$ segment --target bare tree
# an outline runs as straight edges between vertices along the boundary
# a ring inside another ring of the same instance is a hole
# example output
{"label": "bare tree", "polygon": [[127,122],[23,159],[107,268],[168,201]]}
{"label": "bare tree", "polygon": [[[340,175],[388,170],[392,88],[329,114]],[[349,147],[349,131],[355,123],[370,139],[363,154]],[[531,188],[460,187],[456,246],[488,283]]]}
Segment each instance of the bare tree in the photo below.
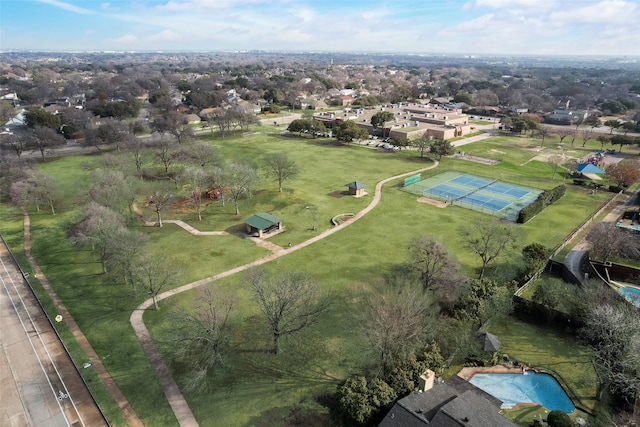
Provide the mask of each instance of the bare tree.
{"label": "bare tree", "polygon": [[201,211],[203,200],[203,195],[207,189],[212,180],[212,178],[201,168],[191,168],[187,168],[182,175],[183,179],[185,179],[186,183],[183,187],[183,191],[187,194],[188,200],[192,203],[196,209],[198,221],[202,220]]}
{"label": "bare tree", "polygon": [[563,141],[566,137],[571,136],[575,133],[574,132],[572,128],[564,127],[559,127],[554,130],[554,133],[559,136],[560,142],[561,143],[563,143]]}
{"label": "bare tree", "polygon": [[429,310],[430,302],[427,295],[422,293],[411,287],[404,287],[400,289],[390,287],[381,295],[377,293],[366,298],[361,308],[362,329],[373,350],[379,357],[379,363],[383,376],[387,376],[397,361],[406,357],[414,350],[423,344],[427,336],[428,326],[432,318]]}
{"label": "bare tree", "polygon": [[629,186],[640,179],[640,164],[634,160],[626,160],[615,164],[609,165],[606,169],[606,173],[620,186]]}
{"label": "bare tree", "polygon": [[635,236],[611,223],[601,222],[592,226],[585,239],[590,243],[590,254],[599,259],[603,262],[607,262],[611,257],[624,254],[629,252],[629,245],[637,246],[637,240]]}
{"label": "bare tree", "polygon": [[126,285],[131,286],[133,291],[136,291],[136,279],[134,276],[136,267],[138,264],[139,258],[143,255],[144,245],[148,238],[146,234],[132,231],[123,227],[123,228],[116,230],[110,241],[110,255],[106,261],[107,269],[110,276],[116,280],[121,280]]}
{"label": "bare tree", "polygon": [[28,169],[20,179],[13,182],[10,192],[11,198],[14,203],[21,206],[35,205],[38,212],[40,211],[40,206],[44,204],[48,205],[52,214],[55,214],[55,203],[59,195],[59,190],[55,178],[44,174],[36,170]]}
{"label": "bare tree", "polygon": [[29,141],[40,151],[43,161],[46,161],[46,157],[47,151],[51,148],[57,147],[65,144],[66,142],[62,136],[54,130],[48,127],[36,126],[33,131],[33,137]]}
{"label": "bare tree", "polygon": [[189,163],[196,165],[204,170],[214,165],[218,162],[219,156],[216,148],[202,141],[194,141],[184,150]]}
{"label": "bare tree", "polygon": [[118,239],[124,236],[128,239],[123,217],[109,208],[98,204],[94,202],[90,202],[83,211],[81,220],[71,230],[70,238],[73,242],[90,244],[93,250],[97,250],[103,270],[103,274],[107,272],[107,263],[117,247],[115,243]]}
{"label": "bare tree", "polygon": [[138,181],[133,177],[127,177],[119,170],[111,168],[100,169],[94,171],[93,178],[89,192],[90,198],[97,203],[110,208],[115,211],[124,214],[128,209],[129,215],[133,214],[132,209],[139,185]]}
{"label": "bare tree", "polygon": [[420,157],[423,158],[424,156],[425,151],[429,153],[429,148],[431,144],[433,138],[429,136],[425,133],[422,137],[418,139],[413,141],[413,143],[417,148],[420,152]]}
{"label": "bare tree", "polygon": [[278,183],[278,191],[281,192],[283,191],[282,185],[285,180],[292,178],[298,174],[299,170],[295,162],[289,158],[287,154],[282,152],[269,154],[265,158],[265,162],[268,168],[268,174],[275,178]]}
{"label": "bare tree", "polygon": [[598,377],[597,398],[601,399],[604,391],[608,390],[632,403],[640,396],[640,317],[635,309],[626,303],[604,304],[599,302],[589,309],[585,326],[581,331],[583,336],[590,344],[593,350],[592,357],[595,370]]}
{"label": "bare tree", "polygon": [[19,157],[21,156],[26,149],[27,149],[34,144],[32,131],[15,129],[11,134],[1,135],[2,148],[8,147]]}
{"label": "bare tree", "polygon": [[606,136],[608,135],[603,135],[601,134],[596,137],[596,140],[600,142],[601,144],[601,150],[603,150],[605,145],[609,143],[610,143],[610,137]]}
{"label": "bare tree", "polygon": [[147,150],[147,144],[144,140],[133,135],[129,134],[130,135],[126,135],[123,142],[126,148],[131,154],[133,156],[136,169],[138,176],[142,179],[142,166],[145,160],[145,154]]}
{"label": "bare tree", "polygon": [[85,143],[98,149],[98,151],[103,152],[100,144],[109,145],[114,145],[119,152],[125,138],[129,135],[129,130],[127,125],[120,121],[115,119],[104,119],[103,123],[96,127],[91,129],[86,129],[85,134]]}
{"label": "bare tree", "polygon": [[175,335],[174,342],[176,349],[176,356],[187,365],[190,371],[187,375],[186,388],[190,390],[197,390],[206,386],[206,380],[213,368],[223,365],[223,354],[227,346],[231,331],[229,324],[229,316],[236,302],[236,297],[232,294],[222,294],[214,284],[213,290],[206,286],[196,292],[192,306],[188,310],[182,309],[178,310],[175,317]]}
{"label": "bare tree", "polygon": [[237,122],[240,127],[242,131],[248,131],[250,126],[258,124],[257,118],[254,112],[249,110],[239,111],[237,118]]}
{"label": "bare tree", "polygon": [[147,199],[146,204],[147,206],[151,206],[156,214],[157,218],[158,226],[161,227],[163,226],[162,219],[162,214],[170,205],[173,201],[173,195],[169,192],[157,190],[152,193]]}
{"label": "bare tree", "polygon": [[566,158],[562,155],[552,155],[548,157],[548,161],[550,164],[552,168],[552,181],[554,178],[558,168],[566,162]]}
{"label": "bare tree", "polygon": [[411,241],[409,245],[410,267],[419,273],[422,285],[424,290],[443,290],[460,279],[458,275],[460,268],[459,264],[452,259],[443,244],[430,237],[418,237]]}
{"label": "bare tree", "polygon": [[518,247],[517,230],[513,224],[505,221],[492,219],[478,219],[469,223],[461,228],[461,232],[465,246],[479,256],[482,262],[479,279],[482,279],[488,265],[503,254],[507,249],[514,249]]}
{"label": "bare tree", "polygon": [[272,278],[265,270],[258,269],[251,272],[247,280],[250,289],[260,306],[262,312],[266,318],[270,328],[273,340],[273,353],[278,354],[280,347],[280,338],[294,334],[316,323],[329,308],[330,304],[329,298],[321,293],[318,285],[302,273],[296,272],[284,272]]}
{"label": "bare tree", "polygon": [[234,204],[236,215],[240,215],[239,206],[239,200],[252,197],[251,188],[258,180],[258,176],[254,167],[247,163],[235,162],[229,162],[221,170],[217,178],[226,191],[228,191],[230,197]]}
{"label": "bare tree", "polygon": [[140,257],[134,271],[134,276],[137,283],[151,296],[155,309],[159,310],[157,301],[157,297],[172,281],[181,271],[175,267],[175,263],[162,256],[153,256],[145,255]]}
{"label": "bare tree", "polygon": [[542,146],[543,148],[545,139],[551,135],[551,131],[549,127],[541,125],[537,130],[536,128],[534,135],[541,140],[541,148]]}
{"label": "bare tree", "polygon": [[593,128],[589,128],[591,129],[586,129],[581,132],[581,136],[583,140],[582,145],[582,147],[585,147],[586,143],[590,140],[595,138],[596,136],[596,132],[594,132]]}
{"label": "bare tree", "polygon": [[151,123],[152,130],[162,135],[167,134],[172,135],[176,138],[178,143],[182,142],[186,139],[192,138],[194,134],[192,129],[184,124],[184,116],[175,111],[169,110],[170,111],[158,112]]}
{"label": "bare tree", "polygon": [[214,123],[218,128],[220,132],[220,136],[224,138],[225,134],[237,125],[239,116],[238,112],[230,108],[225,109],[220,109],[213,113],[208,114],[206,118],[209,123]]}
{"label": "bare tree", "polygon": [[175,141],[170,138],[162,135],[158,140],[154,142],[152,146],[156,157],[160,161],[164,168],[165,174],[168,178],[170,174],[169,170],[171,166],[181,158],[183,154],[183,152],[179,145]]}

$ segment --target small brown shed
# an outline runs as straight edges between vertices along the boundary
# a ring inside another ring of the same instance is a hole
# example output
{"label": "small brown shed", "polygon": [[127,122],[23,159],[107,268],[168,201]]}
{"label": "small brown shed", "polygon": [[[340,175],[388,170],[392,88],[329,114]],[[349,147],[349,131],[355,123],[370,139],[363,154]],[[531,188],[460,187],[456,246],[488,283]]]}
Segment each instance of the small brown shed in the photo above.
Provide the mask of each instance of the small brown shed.
{"label": "small brown shed", "polygon": [[365,189],[364,191],[365,185],[365,184],[361,182],[355,181],[344,185],[349,188],[349,192],[351,195],[358,196],[362,196],[366,194]]}

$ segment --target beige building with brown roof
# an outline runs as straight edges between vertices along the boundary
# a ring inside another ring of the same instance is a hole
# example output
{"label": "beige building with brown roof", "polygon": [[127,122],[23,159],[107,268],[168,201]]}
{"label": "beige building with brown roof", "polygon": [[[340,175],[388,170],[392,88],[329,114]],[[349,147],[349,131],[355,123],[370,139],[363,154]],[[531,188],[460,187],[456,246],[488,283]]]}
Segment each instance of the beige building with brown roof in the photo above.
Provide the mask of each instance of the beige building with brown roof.
{"label": "beige building with brown roof", "polygon": [[[411,140],[419,139],[426,135],[433,138],[448,139],[463,136],[473,131],[473,127],[468,123],[468,116],[457,109],[452,109],[440,106],[405,103],[401,105],[381,106],[373,108],[346,108],[341,111],[314,113],[314,119],[321,121],[329,127],[336,123],[346,120],[353,120],[359,126],[365,129],[372,135],[381,135],[387,137],[404,137]],[[371,116],[382,111],[390,111],[394,116],[393,120],[386,122],[383,129],[374,129],[371,123]]]}

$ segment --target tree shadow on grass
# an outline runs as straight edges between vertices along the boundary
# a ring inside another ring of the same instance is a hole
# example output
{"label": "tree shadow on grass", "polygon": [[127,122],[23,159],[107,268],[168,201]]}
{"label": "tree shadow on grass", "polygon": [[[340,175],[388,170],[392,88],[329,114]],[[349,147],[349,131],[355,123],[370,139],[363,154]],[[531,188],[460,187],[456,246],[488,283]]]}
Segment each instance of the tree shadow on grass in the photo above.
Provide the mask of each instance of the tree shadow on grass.
{"label": "tree shadow on grass", "polygon": [[337,190],[339,191],[334,191],[327,194],[328,196],[336,198],[340,198],[345,197],[350,195],[349,191]]}
{"label": "tree shadow on grass", "polygon": [[293,407],[280,407],[267,410],[249,420],[248,425],[259,427],[269,427],[273,426],[294,427],[298,426],[311,427],[323,427],[333,425],[329,414],[317,412],[310,408],[305,408],[295,404]]}

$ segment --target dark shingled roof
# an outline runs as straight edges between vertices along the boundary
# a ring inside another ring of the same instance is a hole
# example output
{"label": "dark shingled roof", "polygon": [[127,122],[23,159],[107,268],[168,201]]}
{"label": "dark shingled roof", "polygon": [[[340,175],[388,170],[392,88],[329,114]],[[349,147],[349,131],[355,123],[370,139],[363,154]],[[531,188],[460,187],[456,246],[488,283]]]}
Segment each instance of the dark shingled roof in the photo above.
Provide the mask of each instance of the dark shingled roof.
{"label": "dark shingled roof", "polygon": [[458,376],[452,376],[446,383],[434,384],[433,388],[422,393],[413,393],[397,401],[384,419],[378,427],[422,427],[426,426],[435,427],[516,427],[514,423],[498,414],[502,401],[491,396]]}
{"label": "dark shingled roof", "polygon": [[501,344],[498,338],[494,335],[487,332],[480,332],[477,337],[482,347],[483,351],[488,352],[496,352],[500,348]]}
{"label": "dark shingled roof", "polygon": [[267,213],[260,213],[252,216],[246,219],[244,223],[249,225],[257,229],[262,230],[266,229],[275,224],[282,222],[282,220],[274,216]]}

